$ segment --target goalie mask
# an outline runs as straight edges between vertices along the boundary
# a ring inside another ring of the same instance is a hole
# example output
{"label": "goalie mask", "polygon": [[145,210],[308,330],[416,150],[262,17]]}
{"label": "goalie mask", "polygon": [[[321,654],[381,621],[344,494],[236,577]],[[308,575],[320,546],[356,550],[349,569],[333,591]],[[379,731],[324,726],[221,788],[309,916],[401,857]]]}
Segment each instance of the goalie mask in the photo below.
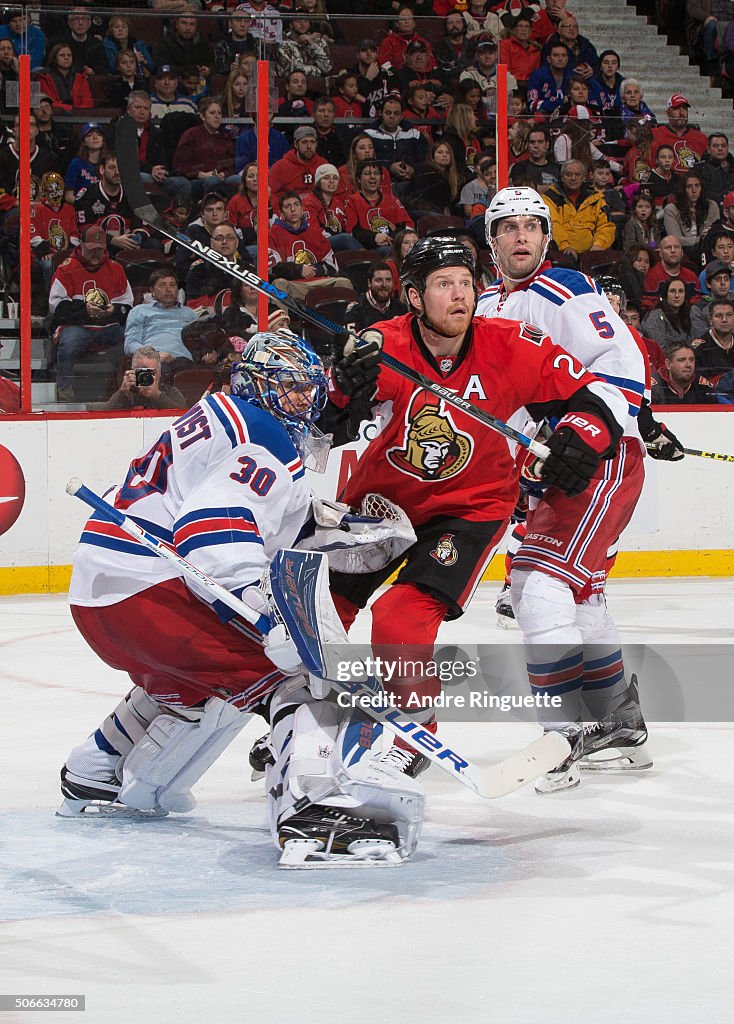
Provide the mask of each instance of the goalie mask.
{"label": "goalie mask", "polygon": [[270,413],[283,424],[304,461],[309,454],[313,463],[307,467],[319,471],[321,454],[324,436],[314,426],[314,421],[326,403],[326,376],[320,359],[309,345],[295,335],[261,332],[248,340],[242,352],[240,360],[233,365],[230,387],[231,394],[252,403]]}
{"label": "goalie mask", "polygon": [[56,172],[46,172],[41,179],[39,189],[39,195],[40,201],[46,204],[56,212],[60,209],[64,200],[64,180],[62,176]]}

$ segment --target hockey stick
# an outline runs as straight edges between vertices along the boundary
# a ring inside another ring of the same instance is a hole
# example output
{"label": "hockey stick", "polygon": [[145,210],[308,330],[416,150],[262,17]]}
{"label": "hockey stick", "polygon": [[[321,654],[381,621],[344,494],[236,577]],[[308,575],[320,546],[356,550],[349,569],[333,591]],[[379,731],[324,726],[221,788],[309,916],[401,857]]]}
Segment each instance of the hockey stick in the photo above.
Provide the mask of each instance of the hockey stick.
{"label": "hockey stick", "polygon": [[[346,334],[359,345],[357,336],[338,323],[309,308],[269,282],[259,278],[254,272],[240,266],[199,241],[191,238],[165,221],[153,206],[141,180],[137,150],[137,132],[135,123],[127,114],[116,123],[116,147],[118,166],[125,195],[136,216],[182,247],[265,295],[298,318],[313,323],[335,336]],[[432,393],[449,405],[463,412],[489,428],[527,449],[543,462],[550,453],[547,447],[474,405],[450,389],[415,370],[396,358],[383,352],[381,362],[397,374]]]}
{"label": "hockey stick", "polygon": [[683,448],[685,454],[719,461],[730,462],[734,462],[734,455],[728,455],[711,452],[708,451]]}
{"label": "hockey stick", "polygon": [[[430,733],[419,723],[395,708],[384,710],[371,706],[382,691],[376,679],[367,684],[360,681],[344,682],[328,679],[332,686],[350,695],[355,704],[395,735],[401,737],[415,750],[483,798],[492,799],[509,794],[562,762],[570,752],[569,742],[558,733],[547,733],[529,745],[498,764],[482,768],[451,749],[435,734]],[[269,619],[259,614],[183,557],[167,544],[145,530],[84,485],[77,477],[67,483],[66,493],[77,497],[151,551],[176,565],[182,575],[191,577],[215,601],[221,602],[263,634],[272,628]],[[318,671],[321,666],[309,646],[297,648],[309,671]],[[294,629],[293,641],[298,642],[300,630]],[[323,554],[309,553],[324,559]],[[305,552],[292,552],[300,557]]]}

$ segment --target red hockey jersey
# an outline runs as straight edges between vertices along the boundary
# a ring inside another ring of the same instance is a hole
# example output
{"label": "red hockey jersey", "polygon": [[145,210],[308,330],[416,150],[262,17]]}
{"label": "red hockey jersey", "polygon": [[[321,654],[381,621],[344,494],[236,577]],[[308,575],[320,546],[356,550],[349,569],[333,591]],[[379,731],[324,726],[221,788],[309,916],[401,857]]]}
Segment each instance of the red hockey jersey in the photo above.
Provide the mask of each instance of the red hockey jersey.
{"label": "red hockey jersey", "polygon": [[74,208],[70,203],[64,202],[57,211],[43,202],[34,202],[31,207],[31,246],[38,255],[44,255],[49,252],[55,253],[64,251],[79,242],[79,235]]}
{"label": "red hockey jersey", "polygon": [[353,232],[355,227],[374,233],[384,230],[393,231],[398,224],[414,227],[414,223],[408,212],[401,202],[390,193],[381,193],[376,201],[367,200],[360,192],[349,196],[348,208],[347,229]]}
{"label": "red hockey jersey", "polygon": [[328,210],[314,193],[310,193],[303,201],[303,209],[310,223],[318,226],[329,235],[348,231],[347,222],[347,203],[344,196],[335,196]]}
{"label": "red hockey jersey", "polygon": [[324,263],[336,269],[336,262],[327,238],[318,224],[304,220],[304,230],[296,232],[290,230],[277,218],[268,232],[269,264],[271,268],[279,263],[290,262],[302,265],[308,264],[313,265]]}
{"label": "red hockey jersey", "polygon": [[278,203],[282,195],[288,191],[297,191],[302,199],[311,191],[315,183],[315,172],[317,168],[328,162],[317,154],[307,162],[301,161],[293,149],[279,160],[275,162],[270,170],[269,178],[274,204]]}
{"label": "red hockey jersey", "polygon": [[[376,401],[383,403],[381,429],[359,461],[340,499],[356,507],[368,491],[375,491],[398,503],[417,526],[439,515],[478,521],[492,521],[510,517],[518,497],[518,475],[507,439],[383,366],[379,377]],[[473,318],[471,334],[453,368],[443,377],[426,358],[413,333],[417,330],[413,313],[373,325],[384,334],[384,351],[474,403],[477,407],[506,422],[512,414],[525,406],[554,401],[565,403],[576,391],[598,379],[535,327],[514,320]]]}

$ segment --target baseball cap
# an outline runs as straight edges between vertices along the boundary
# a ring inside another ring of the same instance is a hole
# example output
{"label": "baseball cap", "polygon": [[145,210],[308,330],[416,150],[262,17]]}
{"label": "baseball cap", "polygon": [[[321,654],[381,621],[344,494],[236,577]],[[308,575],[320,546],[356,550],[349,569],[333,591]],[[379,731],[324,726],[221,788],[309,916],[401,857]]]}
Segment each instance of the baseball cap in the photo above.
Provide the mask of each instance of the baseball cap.
{"label": "baseball cap", "polygon": [[725,209],[729,207],[734,206],[734,191],[731,191],[724,196],[723,201],[723,208]]}
{"label": "baseball cap", "polygon": [[305,138],[317,138],[316,130],[312,126],[302,125],[297,128],[294,133],[294,142],[297,142]]}
{"label": "baseball cap", "polygon": [[732,274],[730,266],[722,260],[712,260],[705,266],[705,278],[707,282],[720,273],[727,273],[731,278]]}
{"label": "baseball cap", "polygon": [[82,140],[89,133],[94,130],[98,131],[103,133],[103,128],[99,123],[95,122],[88,122],[83,125],[80,136]]}
{"label": "baseball cap", "polygon": [[318,184],[322,177],[329,175],[338,175],[338,168],[332,164],[328,163],[319,166],[315,172],[314,179],[314,183]]}
{"label": "baseball cap", "polygon": [[363,51],[369,49],[377,49],[377,45],[376,41],[372,38],[364,38],[359,44],[357,48],[358,52]]}
{"label": "baseball cap", "polygon": [[45,93],[41,93],[38,98],[38,102],[39,104],[44,101],[48,102],[53,104],[53,99],[49,95]]}
{"label": "baseball cap", "polygon": [[420,40],[414,40],[410,42],[406,48],[406,54],[423,53],[428,53],[428,48],[425,43]]}
{"label": "baseball cap", "polygon": [[567,117],[581,120],[590,120],[590,113],[588,107],[580,104],[570,107]]}
{"label": "baseball cap", "polygon": [[168,64],[160,65],[155,73],[154,77],[158,78],[168,74],[173,77],[180,78],[181,74],[177,68]]}
{"label": "baseball cap", "polygon": [[495,39],[489,33],[484,33],[479,37],[476,49],[478,51],[484,49],[491,49],[496,50],[498,49],[498,45]]}
{"label": "baseball cap", "polygon": [[81,237],[82,242],[102,243],[106,245],[107,241],[106,233],[100,225],[96,224],[92,224],[85,227],[82,232]]}
{"label": "baseball cap", "polygon": [[687,98],[683,95],[679,93],[674,93],[669,99],[667,103],[667,109],[671,109],[683,106],[691,107],[691,105]]}

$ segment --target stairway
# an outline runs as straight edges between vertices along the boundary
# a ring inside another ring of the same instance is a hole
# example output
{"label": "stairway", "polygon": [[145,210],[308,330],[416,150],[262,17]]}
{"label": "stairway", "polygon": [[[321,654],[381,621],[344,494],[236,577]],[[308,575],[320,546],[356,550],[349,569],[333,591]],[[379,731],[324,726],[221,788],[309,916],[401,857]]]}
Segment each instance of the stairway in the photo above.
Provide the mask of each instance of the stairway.
{"label": "stairway", "polygon": [[615,49],[621,56],[621,74],[639,79],[642,84],[645,101],[661,123],[665,123],[667,100],[675,92],[681,92],[691,102],[690,121],[699,125],[703,132],[723,131],[731,137],[734,119],[731,100],[723,99],[720,89],[710,87],[708,79],[700,75],[697,67],[689,65],[687,57],[680,54],[677,47],[667,45],[665,37],[657,34],[657,29],[623,0],[570,0],[569,7],[577,17],[581,34],[590,39],[600,53],[606,49]]}

